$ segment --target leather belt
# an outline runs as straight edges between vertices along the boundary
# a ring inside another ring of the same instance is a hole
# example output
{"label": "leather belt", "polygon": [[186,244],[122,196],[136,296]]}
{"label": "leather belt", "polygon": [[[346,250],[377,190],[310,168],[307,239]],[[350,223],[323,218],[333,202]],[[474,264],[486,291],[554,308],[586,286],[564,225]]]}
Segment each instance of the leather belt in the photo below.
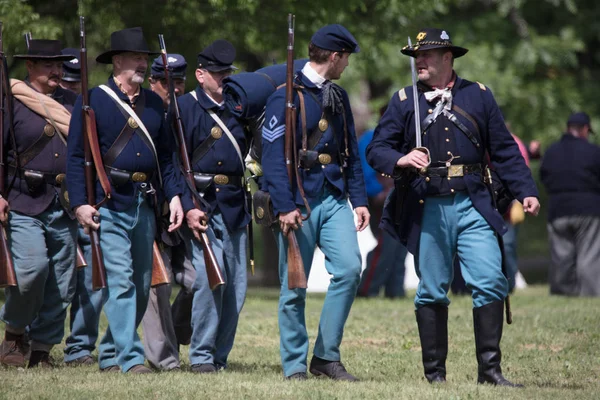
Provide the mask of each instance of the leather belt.
{"label": "leather belt", "polygon": [[468,165],[460,164],[452,165],[448,167],[429,167],[424,171],[419,173],[423,176],[428,177],[462,177],[468,174],[481,173],[483,169],[481,164],[472,164]]}
{"label": "leather belt", "polygon": [[134,171],[128,171],[119,169],[105,165],[106,172],[110,177],[112,181],[114,186],[120,186],[130,181],[136,183],[142,183],[149,182],[152,178],[153,173],[149,173]]}
{"label": "leather belt", "polygon": [[242,176],[232,176],[221,174],[211,174],[196,172],[194,172],[194,177],[196,181],[205,181],[205,180],[214,182],[217,185],[231,185],[239,187],[242,187]]}
{"label": "leather belt", "polygon": [[[66,175],[63,173],[52,173],[20,168],[18,176],[21,179],[26,181],[28,185],[33,184],[33,186],[39,186],[35,183],[37,182],[41,183],[42,180],[47,184],[54,186],[60,186],[64,180]],[[8,167],[8,175],[13,176],[16,174],[16,168],[10,164]]]}

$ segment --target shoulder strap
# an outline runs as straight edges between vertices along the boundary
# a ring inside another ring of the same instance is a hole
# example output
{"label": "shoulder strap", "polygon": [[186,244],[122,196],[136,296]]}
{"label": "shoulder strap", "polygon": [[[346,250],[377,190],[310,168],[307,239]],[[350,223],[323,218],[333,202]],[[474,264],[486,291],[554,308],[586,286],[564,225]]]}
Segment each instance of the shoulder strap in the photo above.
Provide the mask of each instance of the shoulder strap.
{"label": "shoulder strap", "polygon": [[405,89],[406,88],[402,88],[398,93],[399,98],[401,102],[407,100],[407,95]]}
{"label": "shoulder strap", "polygon": [[147,129],[142,121],[129,105],[120,99],[116,93],[109,87],[105,85],[98,86],[111,97],[115,103],[131,117],[137,124],[143,133],[146,137],[149,143],[154,155],[157,167],[158,172],[158,176],[161,186],[163,185],[162,179],[162,175],[160,169],[160,165],[158,159],[157,153],[152,139]]}
{"label": "shoulder strap", "polygon": [[[230,131],[225,124],[217,114],[211,109],[206,110],[211,117],[220,127],[226,135],[232,144],[235,149],[241,163],[243,172],[245,169],[245,165],[241,150],[236,140]],[[197,95],[195,91],[192,91],[191,94],[197,102],[198,100]]]}

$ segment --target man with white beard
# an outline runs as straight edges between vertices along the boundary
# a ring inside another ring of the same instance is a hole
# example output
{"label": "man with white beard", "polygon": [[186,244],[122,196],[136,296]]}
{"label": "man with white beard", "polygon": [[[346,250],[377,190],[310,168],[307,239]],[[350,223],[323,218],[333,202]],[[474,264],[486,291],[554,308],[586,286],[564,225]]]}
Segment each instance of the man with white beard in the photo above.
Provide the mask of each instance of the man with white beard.
{"label": "man with white beard", "polygon": [[[68,139],[68,191],[72,208],[85,231],[100,229],[100,244],[102,248],[107,280],[107,298],[104,307],[109,326],[99,346],[99,366],[101,371],[117,371],[137,373],[151,372],[145,365],[144,350],[136,330],[146,310],[151,280],[152,264],[152,249],[157,227],[154,208],[163,194],[169,203],[170,213],[170,232],[181,226],[183,215],[179,196],[184,185],[180,172],[173,164],[174,146],[165,126],[163,103],[161,97],[139,85],[144,81],[149,55],[154,53],[149,50],[141,28],[131,28],[111,33],[111,49],[95,58],[98,63],[113,64],[113,73],[106,84],[89,91],[90,106],[95,112],[99,146],[103,163],[97,170],[105,170],[109,178],[111,194],[98,210],[87,203],[84,164],[84,151],[81,112],[73,112]],[[100,183],[95,182],[96,202],[105,199],[105,192]],[[80,96],[73,109],[78,110],[83,104]]]}

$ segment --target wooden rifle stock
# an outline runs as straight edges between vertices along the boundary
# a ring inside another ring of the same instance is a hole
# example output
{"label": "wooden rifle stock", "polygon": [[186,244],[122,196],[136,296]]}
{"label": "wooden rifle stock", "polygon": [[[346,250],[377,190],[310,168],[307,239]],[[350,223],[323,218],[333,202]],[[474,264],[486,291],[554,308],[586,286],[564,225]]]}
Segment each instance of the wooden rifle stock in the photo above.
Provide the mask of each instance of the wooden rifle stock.
{"label": "wooden rifle stock", "polygon": [[[285,122],[285,134],[284,138],[285,146],[285,158],[290,187],[292,187],[296,170],[296,166],[294,154],[296,152],[293,135],[295,135],[295,131],[293,127],[295,123],[295,111],[293,95],[294,35],[294,26],[295,16],[292,14],[288,14],[288,37],[286,81],[286,99]],[[288,289],[295,289],[299,288],[303,289],[307,288],[307,279],[300,251],[295,234],[294,230],[290,229],[287,234],[288,246],[287,262],[288,264]]]}
{"label": "wooden rifle stock", "polygon": [[[191,191],[195,191],[195,186],[192,167],[191,166],[178,104],[175,97],[174,86],[170,76],[169,66],[167,53],[163,35],[159,34],[159,42],[161,50],[161,54],[169,91],[170,106],[175,117],[175,121],[174,125],[177,143],[179,144],[180,155],[184,170],[184,176]],[[213,290],[225,283],[220,267],[211,246],[207,235],[203,232],[200,236],[200,241],[203,251],[207,276],[210,288]],[[201,209],[199,202],[194,192],[192,198],[195,208]]]}
{"label": "wooden rifle stock", "polygon": [[[85,41],[85,32],[84,17],[80,15],[80,31],[81,51],[80,55],[81,75],[82,105],[82,130],[84,142],[84,162],[87,200],[89,205],[96,206],[95,201],[95,191],[96,185],[94,159],[92,155],[92,146],[94,146],[96,152],[100,152],[98,142],[91,143],[90,136],[97,136],[95,121],[95,115],[89,105],[88,79],[87,62],[87,51]],[[106,287],[106,273],[103,260],[102,250],[100,245],[99,232],[90,229],[89,233],[91,245],[92,263],[92,285],[94,290],[98,290]],[[111,196],[108,192],[107,197]]]}
{"label": "wooden rifle stock", "polygon": [[161,254],[158,244],[154,240],[153,247],[153,253],[152,272],[151,287],[155,287],[166,284],[170,284],[170,279],[169,274]]}
{"label": "wooden rifle stock", "polygon": [[76,248],[76,266],[79,270],[79,268],[83,268],[87,266],[87,263],[85,259],[84,254],[80,246],[77,243]]}
{"label": "wooden rifle stock", "polygon": [[[4,196],[5,200],[8,201],[8,194],[5,187],[5,178],[6,174],[5,167],[4,140],[4,115],[5,107],[10,116],[13,110],[10,106],[10,87],[8,75],[7,64],[3,50],[2,33],[2,22],[0,22],[0,69],[1,67],[0,76],[1,80],[0,85],[0,127],[1,131],[0,140],[0,195]],[[0,225],[0,288],[11,286],[17,286],[17,282],[11,253],[7,241],[5,229],[8,221]],[[12,129],[12,121],[9,129]]]}

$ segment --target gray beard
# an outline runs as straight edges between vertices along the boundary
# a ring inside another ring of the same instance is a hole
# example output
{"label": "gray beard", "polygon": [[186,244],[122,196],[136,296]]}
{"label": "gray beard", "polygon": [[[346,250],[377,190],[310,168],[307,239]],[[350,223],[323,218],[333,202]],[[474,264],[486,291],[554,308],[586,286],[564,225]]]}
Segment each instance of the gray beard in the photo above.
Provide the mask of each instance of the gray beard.
{"label": "gray beard", "polygon": [[140,75],[136,73],[136,75],[135,73],[131,79],[131,81],[134,83],[141,84],[144,82],[145,78],[143,75]]}

